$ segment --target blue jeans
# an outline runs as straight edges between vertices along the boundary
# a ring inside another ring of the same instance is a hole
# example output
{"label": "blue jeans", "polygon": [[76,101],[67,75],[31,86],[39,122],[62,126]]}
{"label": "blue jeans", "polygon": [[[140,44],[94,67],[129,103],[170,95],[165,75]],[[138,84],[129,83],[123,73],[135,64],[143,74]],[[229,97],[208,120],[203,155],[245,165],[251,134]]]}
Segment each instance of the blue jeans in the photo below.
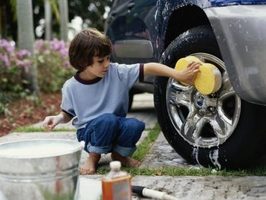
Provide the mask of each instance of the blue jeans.
{"label": "blue jeans", "polygon": [[97,154],[107,153],[115,151],[121,155],[127,157],[133,154],[136,149],[136,144],[145,128],[145,124],[142,122],[134,118],[130,118],[120,117],[113,114],[104,114],[88,122],[85,128],[77,130],[77,135],[78,141],[85,141],[85,148],[84,146],[85,151],[90,152],[99,153]]}

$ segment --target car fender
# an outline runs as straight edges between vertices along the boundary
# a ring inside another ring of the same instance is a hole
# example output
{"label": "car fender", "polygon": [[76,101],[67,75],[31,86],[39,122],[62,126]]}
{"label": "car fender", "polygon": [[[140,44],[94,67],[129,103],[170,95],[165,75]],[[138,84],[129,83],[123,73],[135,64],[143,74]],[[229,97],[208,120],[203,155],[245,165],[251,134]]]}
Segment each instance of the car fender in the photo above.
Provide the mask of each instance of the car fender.
{"label": "car fender", "polygon": [[[159,61],[164,51],[170,42],[181,33],[197,25],[208,24],[212,27],[220,49],[226,67],[229,73],[229,78],[236,93],[243,99],[252,103],[266,105],[266,81],[263,80],[266,75],[266,69],[264,66],[266,62],[266,38],[265,34],[266,20],[266,5],[254,6],[239,5],[218,7],[211,5],[210,1],[185,1],[182,3],[181,1],[159,0],[157,4],[157,10],[155,18],[157,26],[157,35],[156,42],[157,46],[156,53]],[[181,10],[186,8],[201,12],[202,19],[195,18],[189,21],[186,25],[186,30],[175,30],[171,31],[171,18],[174,18],[175,23],[178,24],[185,20],[172,17]],[[254,13],[256,13],[256,18],[254,18]]]}

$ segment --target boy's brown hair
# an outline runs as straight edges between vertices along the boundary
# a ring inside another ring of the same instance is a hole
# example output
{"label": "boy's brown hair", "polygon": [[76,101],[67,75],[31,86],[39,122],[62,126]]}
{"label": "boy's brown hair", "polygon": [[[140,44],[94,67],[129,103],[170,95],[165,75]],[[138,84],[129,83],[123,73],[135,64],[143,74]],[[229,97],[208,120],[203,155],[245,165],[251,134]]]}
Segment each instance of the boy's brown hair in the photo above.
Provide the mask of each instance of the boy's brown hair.
{"label": "boy's brown hair", "polygon": [[69,49],[69,56],[70,64],[79,71],[83,71],[86,67],[92,64],[93,64],[93,57],[95,56],[99,57],[103,57],[111,54],[112,49],[111,42],[108,38],[108,37],[103,34],[97,30],[92,28],[90,28],[82,31],[76,35],[72,41],[71,41]]}

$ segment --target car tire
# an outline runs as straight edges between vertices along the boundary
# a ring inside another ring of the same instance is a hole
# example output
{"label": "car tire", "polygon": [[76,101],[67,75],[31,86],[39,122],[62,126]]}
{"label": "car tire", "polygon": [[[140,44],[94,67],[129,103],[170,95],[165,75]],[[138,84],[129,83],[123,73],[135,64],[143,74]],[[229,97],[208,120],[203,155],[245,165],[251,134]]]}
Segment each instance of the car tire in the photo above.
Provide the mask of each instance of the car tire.
{"label": "car tire", "polygon": [[200,26],[191,29],[180,35],[174,40],[170,44],[165,51],[162,56],[161,62],[173,68],[177,60],[185,56],[190,55],[196,56],[205,62],[209,62],[216,65],[221,72],[223,81],[221,88],[214,94],[207,96],[199,94],[193,86],[186,86],[170,78],[160,77],[156,77],[154,84],[154,100],[158,121],[164,135],[168,142],[175,150],[179,154],[190,163],[200,165],[206,167],[212,167],[221,169],[226,168],[241,168],[251,166],[254,162],[263,152],[263,142],[262,138],[265,133],[266,125],[264,118],[266,113],[264,107],[249,103],[239,98],[232,86],[228,77],[226,69],[220,55],[219,48],[211,28],[207,26]]}

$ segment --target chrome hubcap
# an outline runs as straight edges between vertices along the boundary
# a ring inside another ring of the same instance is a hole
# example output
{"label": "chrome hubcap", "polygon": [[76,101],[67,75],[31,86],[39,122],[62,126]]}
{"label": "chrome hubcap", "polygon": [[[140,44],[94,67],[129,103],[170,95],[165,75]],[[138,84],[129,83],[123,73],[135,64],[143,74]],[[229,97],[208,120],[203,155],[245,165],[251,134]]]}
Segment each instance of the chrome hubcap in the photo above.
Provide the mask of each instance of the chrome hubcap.
{"label": "chrome hubcap", "polygon": [[177,132],[185,140],[189,143],[194,146],[205,148],[210,148],[214,146],[217,146],[225,142],[232,134],[239,120],[241,109],[241,100],[235,93],[229,80],[223,61],[212,55],[203,53],[192,54],[205,62],[211,63],[218,67],[222,74],[222,87],[216,93],[206,96],[201,94],[192,86],[185,86],[172,79],[168,80],[166,96],[167,104],[167,109],[169,117]]}

